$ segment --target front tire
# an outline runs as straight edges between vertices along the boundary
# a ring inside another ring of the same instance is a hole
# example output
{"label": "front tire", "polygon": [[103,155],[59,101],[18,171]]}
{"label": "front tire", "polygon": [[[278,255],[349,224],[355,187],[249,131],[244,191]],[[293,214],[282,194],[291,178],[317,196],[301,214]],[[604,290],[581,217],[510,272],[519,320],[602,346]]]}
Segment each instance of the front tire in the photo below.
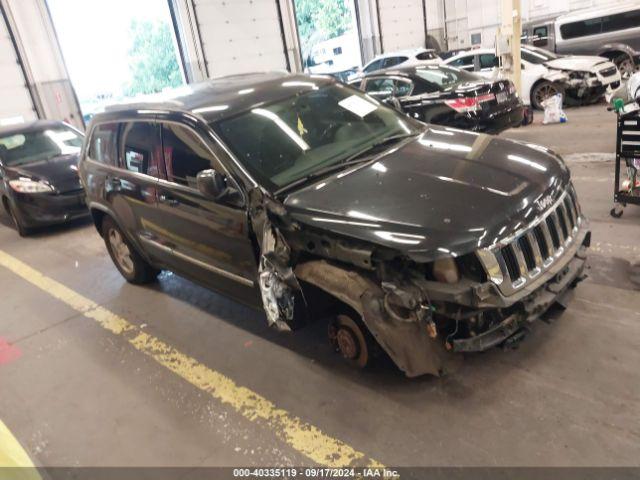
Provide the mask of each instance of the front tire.
{"label": "front tire", "polygon": [[530,97],[532,106],[538,110],[544,110],[542,103],[547,99],[559,93],[563,93],[562,89],[557,85],[551,82],[547,81],[543,81],[534,85],[531,91]]}
{"label": "front tire", "polygon": [[634,73],[635,69],[635,65],[633,59],[629,55],[625,54],[620,54],[613,59],[613,62],[616,66],[620,72],[622,79],[627,79]]}
{"label": "front tire", "polygon": [[160,271],[154,268],[145,261],[138,253],[125,236],[121,230],[111,218],[107,217],[103,220],[102,227],[102,232],[106,247],[113,262],[121,274],[129,283],[136,284],[146,284],[155,281]]}
{"label": "front tire", "polygon": [[21,237],[25,237],[30,236],[31,230],[25,226],[21,218],[19,213],[12,207],[10,203],[7,203],[7,210],[12,221],[18,233]]}
{"label": "front tire", "polygon": [[372,355],[372,341],[367,337],[371,334],[348,315],[340,314],[330,323],[328,332],[330,340],[336,351],[352,366],[359,369],[363,369],[369,365]]}

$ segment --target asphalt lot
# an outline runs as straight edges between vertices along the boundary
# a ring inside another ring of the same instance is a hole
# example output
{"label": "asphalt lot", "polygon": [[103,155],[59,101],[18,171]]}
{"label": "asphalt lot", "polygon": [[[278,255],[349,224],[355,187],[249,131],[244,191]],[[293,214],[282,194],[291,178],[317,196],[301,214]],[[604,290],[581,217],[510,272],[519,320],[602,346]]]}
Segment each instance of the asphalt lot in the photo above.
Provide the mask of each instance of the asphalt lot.
{"label": "asphalt lot", "polygon": [[[0,283],[2,294],[0,317],[0,355],[0,416],[36,464],[50,466],[283,466],[350,462],[359,466],[376,462],[391,466],[587,466],[640,465],[640,284],[635,282],[640,263],[640,208],[628,207],[622,219],[611,219],[615,118],[601,105],[568,110],[569,124],[549,126],[535,125],[502,134],[552,147],[567,157],[582,206],[592,223],[593,239],[590,278],[578,286],[568,309],[549,325],[541,321],[517,350],[496,350],[466,357],[458,372],[448,377],[408,379],[387,362],[365,371],[352,370],[331,350],[321,324],[289,335],[268,329],[263,315],[165,272],[157,284],[146,287],[127,285],[113,266],[101,240],[90,221],[53,228],[22,240],[2,216],[0,227]],[[123,333],[112,322],[127,322]]]}

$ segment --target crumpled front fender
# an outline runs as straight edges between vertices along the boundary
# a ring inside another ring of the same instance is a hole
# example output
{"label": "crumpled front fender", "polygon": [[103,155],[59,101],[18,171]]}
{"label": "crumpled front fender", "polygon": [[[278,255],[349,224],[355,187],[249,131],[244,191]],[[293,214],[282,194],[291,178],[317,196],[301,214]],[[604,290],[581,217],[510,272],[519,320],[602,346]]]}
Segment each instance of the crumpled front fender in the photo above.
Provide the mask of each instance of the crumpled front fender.
{"label": "crumpled front fender", "polygon": [[389,314],[384,307],[385,292],[373,280],[358,272],[335,265],[323,260],[313,260],[296,266],[294,273],[299,280],[312,284],[348,305],[361,315],[363,321],[376,340],[399,368],[410,378],[425,374],[440,376],[455,369],[461,359],[445,349],[443,342],[433,338],[429,320],[419,318],[403,320]]}

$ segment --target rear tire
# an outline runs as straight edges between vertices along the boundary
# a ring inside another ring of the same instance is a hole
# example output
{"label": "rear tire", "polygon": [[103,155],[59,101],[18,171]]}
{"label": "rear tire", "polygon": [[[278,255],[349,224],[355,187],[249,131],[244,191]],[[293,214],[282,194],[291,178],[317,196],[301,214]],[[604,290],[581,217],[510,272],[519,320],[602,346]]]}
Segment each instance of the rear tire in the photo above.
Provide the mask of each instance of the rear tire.
{"label": "rear tire", "polygon": [[534,85],[534,87],[532,88],[530,96],[531,104],[535,109],[540,110],[545,110],[541,103],[546,99],[559,93],[563,93],[563,90],[557,85],[551,82],[547,81],[543,81]]}
{"label": "rear tire", "polygon": [[146,284],[155,281],[160,271],[150,265],[141,257],[116,224],[110,217],[105,217],[102,223],[102,232],[106,247],[113,262],[121,274],[129,283],[136,284]]}

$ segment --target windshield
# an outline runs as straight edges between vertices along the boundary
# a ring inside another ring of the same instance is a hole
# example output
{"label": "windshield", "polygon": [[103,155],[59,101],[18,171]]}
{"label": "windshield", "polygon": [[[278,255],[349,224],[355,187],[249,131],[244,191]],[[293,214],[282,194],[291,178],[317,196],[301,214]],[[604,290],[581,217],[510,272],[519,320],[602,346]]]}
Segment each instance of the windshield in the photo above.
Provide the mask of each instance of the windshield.
{"label": "windshield", "polygon": [[281,188],[308,176],[319,170],[343,161],[388,137],[397,135],[419,133],[422,125],[377,102],[358,91],[340,84],[333,84],[301,94],[289,99],[257,108],[233,118],[218,122],[213,127],[234,152],[238,159],[263,186],[272,190]]}
{"label": "windshield", "polygon": [[553,53],[543,49],[531,48],[523,48],[521,51],[521,55],[522,59],[530,63],[537,64],[542,64],[549,61],[559,58],[558,56]]}
{"label": "windshield", "polygon": [[69,127],[56,127],[48,129],[12,133],[8,135],[0,136],[0,156],[5,166],[13,166],[24,165],[54,158],[63,155],[75,154],[80,152],[83,140],[82,135]]}
{"label": "windshield", "polygon": [[462,83],[467,82],[478,81],[479,77],[476,75],[456,68],[441,66],[429,66],[425,67],[420,67],[416,68],[415,73],[426,82],[434,89],[438,91],[443,91],[457,86]]}

